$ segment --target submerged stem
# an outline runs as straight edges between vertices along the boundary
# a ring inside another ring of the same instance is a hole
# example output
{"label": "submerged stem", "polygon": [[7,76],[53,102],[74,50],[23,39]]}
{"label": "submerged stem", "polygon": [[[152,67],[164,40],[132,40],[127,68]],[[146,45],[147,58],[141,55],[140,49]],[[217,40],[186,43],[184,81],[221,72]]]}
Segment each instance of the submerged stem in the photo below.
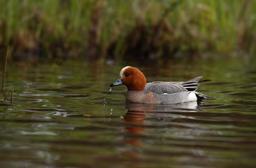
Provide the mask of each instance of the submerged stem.
{"label": "submerged stem", "polygon": [[7,67],[7,58],[9,55],[9,49],[8,47],[6,53],[3,58],[3,62],[2,77],[1,92],[3,93],[4,92],[5,84],[6,71]]}

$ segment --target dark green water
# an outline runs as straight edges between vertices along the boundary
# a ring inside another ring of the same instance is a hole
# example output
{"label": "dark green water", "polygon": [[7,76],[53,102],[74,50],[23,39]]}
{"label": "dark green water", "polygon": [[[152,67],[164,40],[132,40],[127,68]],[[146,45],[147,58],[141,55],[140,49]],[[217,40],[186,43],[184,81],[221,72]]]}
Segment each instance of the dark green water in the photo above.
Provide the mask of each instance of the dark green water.
{"label": "dark green water", "polygon": [[111,95],[107,92],[109,84],[119,76],[119,71],[123,65],[117,65],[87,64],[82,61],[67,62],[59,64],[40,64],[26,68],[14,64],[8,66],[8,76],[6,85],[9,90],[14,89],[13,100],[13,105],[0,104],[0,167],[118,167],[122,168],[139,167],[143,168],[160,167],[256,167],[256,64],[250,60],[235,58],[226,60],[184,61],[167,63],[161,66],[140,66],[151,80],[185,80],[202,74],[207,81],[200,84],[200,91],[210,97],[197,107],[193,104],[182,106],[158,106],[126,105],[124,99],[125,87],[115,88]]}

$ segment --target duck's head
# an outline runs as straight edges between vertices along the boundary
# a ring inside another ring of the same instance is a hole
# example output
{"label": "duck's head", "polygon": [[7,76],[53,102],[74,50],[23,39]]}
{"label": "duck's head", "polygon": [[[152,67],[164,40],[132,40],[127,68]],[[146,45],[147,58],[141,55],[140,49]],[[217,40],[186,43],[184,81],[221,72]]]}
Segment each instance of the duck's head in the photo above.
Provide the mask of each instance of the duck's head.
{"label": "duck's head", "polygon": [[146,84],[146,78],[143,73],[138,68],[130,66],[125,66],[127,67],[122,68],[120,72],[120,76],[121,78],[117,80],[110,85],[110,87],[121,85],[125,85],[129,91],[140,91],[144,90],[144,88]]}

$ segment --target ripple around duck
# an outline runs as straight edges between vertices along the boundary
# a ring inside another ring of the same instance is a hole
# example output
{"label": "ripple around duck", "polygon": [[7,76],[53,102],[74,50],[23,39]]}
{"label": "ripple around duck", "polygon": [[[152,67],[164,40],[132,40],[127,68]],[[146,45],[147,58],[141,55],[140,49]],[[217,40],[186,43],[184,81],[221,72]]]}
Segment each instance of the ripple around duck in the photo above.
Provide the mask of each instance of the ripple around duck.
{"label": "ripple around duck", "polygon": [[1,106],[4,107],[10,106],[13,105],[9,102],[1,102],[0,100],[0,108]]}
{"label": "ripple around duck", "polygon": [[0,119],[0,123],[57,123],[60,121],[54,121],[47,119]]}

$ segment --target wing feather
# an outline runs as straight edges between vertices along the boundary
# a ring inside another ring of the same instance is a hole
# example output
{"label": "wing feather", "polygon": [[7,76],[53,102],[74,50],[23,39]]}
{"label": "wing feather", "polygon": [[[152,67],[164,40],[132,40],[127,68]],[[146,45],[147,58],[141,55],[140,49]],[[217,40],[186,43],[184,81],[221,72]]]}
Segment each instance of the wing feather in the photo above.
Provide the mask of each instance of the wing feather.
{"label": "wing feather", "polygon": [[196,77],[188,81],[184,82],[182,82],[182,86],[188,90],[189,91],[196,91],[199,85],[199,81],[201,80],[202,76],[197,76],[199,77]]}
{"label": "wing feather", "polygon": [[148,82],[145,88],[146,93],[147,92],[151,92],[159,94],[169,94],[186,91],[196,91],[198,87],[200,79],[203,78],[200,76],[198,77],[197,77],[185,82],[162,82],[158,81],[149,83]]}
{"label": "wing feather", "polygon": [[151,82],[146,85],[145,91],[147,92],[151,92],[159,94],[170,94],[184,91],[188,91],[179,83],[169,82]]}

